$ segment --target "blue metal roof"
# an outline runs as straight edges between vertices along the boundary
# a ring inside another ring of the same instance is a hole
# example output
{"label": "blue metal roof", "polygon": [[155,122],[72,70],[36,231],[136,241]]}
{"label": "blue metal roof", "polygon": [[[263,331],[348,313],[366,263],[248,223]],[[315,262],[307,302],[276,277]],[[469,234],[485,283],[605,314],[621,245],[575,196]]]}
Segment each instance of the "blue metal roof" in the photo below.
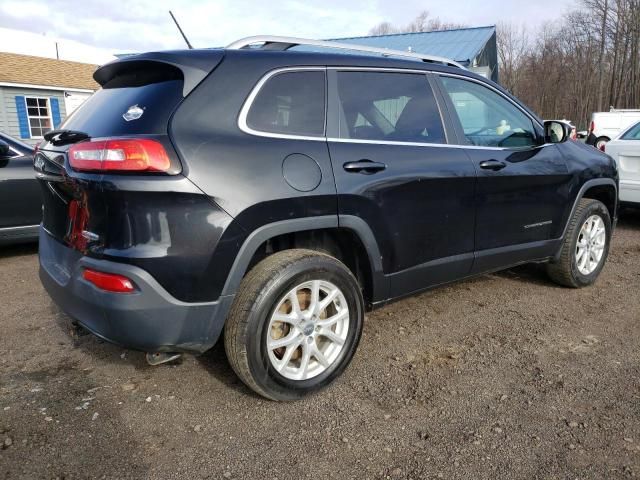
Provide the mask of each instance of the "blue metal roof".
{"label": "blue metal roof", "polygon": [[342,38],[332,40],[348,43],[406,51],[410,48],[414,52],[429,55],[434,55],[448,58],[461,63],[468,63],[479,54],[496,31],[496,26],[466,28],[451,30],[371,36]]}

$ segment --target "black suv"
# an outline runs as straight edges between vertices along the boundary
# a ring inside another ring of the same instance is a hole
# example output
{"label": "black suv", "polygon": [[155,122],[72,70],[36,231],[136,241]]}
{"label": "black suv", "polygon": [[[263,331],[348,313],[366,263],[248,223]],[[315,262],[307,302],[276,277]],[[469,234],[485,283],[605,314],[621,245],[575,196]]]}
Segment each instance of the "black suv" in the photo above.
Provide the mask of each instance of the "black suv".
{"label": "black suv", "polygon": [[159,52],[126,57],[99,68],[93,77],[103,86],[56,131],[48,132],[34,162],[44,197],[44,215],[40,235],[40,277],[54,302],[84,327],[108,341],[147,352],[151,362],[161,362],[180,352],[200,353],[212,348],[222,333],[229,361],[240,378],[260,395],[277,400],[298,399],[331,383],[347,367],[358,345],[366,310],[435,286],[528,262],[545,262],[553,281],[573,288],[592,284],[605,264],[617,209],[617,171],[613,160],[595,149],[567,139],[569,127],[559,122],[544,122],[502,88],[448,60],[388,51],[344,54],[328,48],[342,45],[276,37],[255,37],[223,49]]}

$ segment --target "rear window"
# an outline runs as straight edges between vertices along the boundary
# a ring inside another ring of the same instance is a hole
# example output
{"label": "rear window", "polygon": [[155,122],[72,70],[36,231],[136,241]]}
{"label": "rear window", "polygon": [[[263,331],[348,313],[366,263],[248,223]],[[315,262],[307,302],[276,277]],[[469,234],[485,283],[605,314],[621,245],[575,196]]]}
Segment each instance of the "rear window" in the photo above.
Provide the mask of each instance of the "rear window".
{"label": "rear window", "polygon": [[309,136],[323,136],[325,125],[325,76],[324,71],[301,71],[281,73],[269,79],[261,89],[251,105],[247,118],[247,126],[254,130],[270,133]]}
{"label": "rear window", "polygon": [[[169,118],[183,97],[183,80],[174,74],[148,72],[131,72],[115,77],[96,92],[62,124],[61,128],[82,131],[94,138],[121,135],[150,134],[167,134]],[[127,122],[124,116],[129,110],[133,113]]]}

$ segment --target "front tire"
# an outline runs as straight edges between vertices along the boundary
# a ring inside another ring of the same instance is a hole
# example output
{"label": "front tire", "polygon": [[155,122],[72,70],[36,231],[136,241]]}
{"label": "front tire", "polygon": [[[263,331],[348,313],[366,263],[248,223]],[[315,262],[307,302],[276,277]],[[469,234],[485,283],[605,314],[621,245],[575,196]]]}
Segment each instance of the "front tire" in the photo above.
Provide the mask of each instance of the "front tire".
{"label": "front tire", "polygon": [[578,288],[588,286],[594,283],[605,264],[609,249],[611,234],[611,221],[609,213],[605,205],[597,200],[585,198],[579,201],[576,209],[570,220],[563,242],[559,258],[556,262],[547,265],[547,273],[554,282],[567,287]]}
{"label": "front tire", "polygon": [[331,256],[310,250],[296,249],[275,253],[257,264],[243,280],[226,323],[224,335],[226,353],[233,370],[246,385],[262,396],[274,400],[297,400],[328,386],[341,374],[351,361],[360,340],[364,315],[364,304],[360,287],[356,279],[346,266]]}
{"label": "front tire", "polygon": [[607,137],[603,136],[597,138],[594,144],[595,148],[599,149],[597,150],[602,150],[602,148],[611,140]]}

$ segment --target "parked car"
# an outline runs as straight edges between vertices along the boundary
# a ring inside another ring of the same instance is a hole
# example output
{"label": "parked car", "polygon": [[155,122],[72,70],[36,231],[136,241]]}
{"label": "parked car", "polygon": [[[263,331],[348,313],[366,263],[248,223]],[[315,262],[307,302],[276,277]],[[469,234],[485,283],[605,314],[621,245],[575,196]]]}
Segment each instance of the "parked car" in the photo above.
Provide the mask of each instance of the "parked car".
{"label": "parked car", "polygon": [[[269,399],[292,401],[327,386],[343,372],[356,352],[367,310],[445,283],[530,262],[544,262],[552,279],[563,286],[582,287],[593,284],[604,266],[617,210],[618,175],[612,158],[581,143],[566,141],[570,132],[564,122],[542,122],[532,111],[497,85],[450,60],[410,53],[283,37],[251,37],[221,49],[160,52],[130,56],[100,67],[93,77],[103,86],[56,131],[47,133],[35,163],[45,199],[40,242],[41,281],[55,302],[82,325],[105,340],[147,352],[149,361],[156,364],[183,352],[203,353],[214,345],[224,329],[224,344],[231,366],[247,386]],[[287,51],[295,45],[325,48],[324,52]],[[341,48],[362,50],[363,55],[334,53]]]}
{"label": "parked car", "polygon": [[617,164],[619,173],[619,201],[623,203],[635,206],[640,208],[640,121],[624,131],[614,139],[607,143],[605,147],[606,153],[613,157]]}
{"label": "parked car", "polygon": [[33,148],[6,134],[0,132],[0,245],[22,242],[36,241],[38,237],[38,226],[40,222],[42,207],[40,188],[35,178],[33,170]]}
{"label": "parked car", "polygon": [[596,112],[592,114],[588,135],[586,143],[602,150],[603,145],[619,135],[623,131],[631,125],[640,120],[640,109],[617,109],[611,108],[609,112]]}

